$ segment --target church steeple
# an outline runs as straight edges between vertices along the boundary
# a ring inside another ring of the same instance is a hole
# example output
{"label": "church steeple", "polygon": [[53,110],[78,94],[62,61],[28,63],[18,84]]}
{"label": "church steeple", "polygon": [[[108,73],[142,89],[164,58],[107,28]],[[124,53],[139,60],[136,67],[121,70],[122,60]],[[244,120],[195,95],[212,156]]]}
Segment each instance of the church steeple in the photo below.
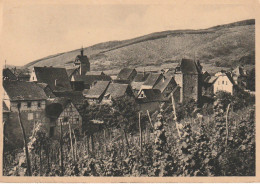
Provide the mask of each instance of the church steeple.
{"label": "church steeple", "polygon": [[81,51],[79,52],[81,52],[81,56],[85,55],[84,54],[84,50],[82,45]]}
{"label": "church steeple", "polygon": [[74,62],[74,66],[79,66],[80,71],[80,75],[85,75],[86,73],[86,72],[90,71],[90,63],[87,56],[83,54],[85,53],[84,52],[83,45],[80,50],[80,55],[76,55],[78,56],[76,57]]}

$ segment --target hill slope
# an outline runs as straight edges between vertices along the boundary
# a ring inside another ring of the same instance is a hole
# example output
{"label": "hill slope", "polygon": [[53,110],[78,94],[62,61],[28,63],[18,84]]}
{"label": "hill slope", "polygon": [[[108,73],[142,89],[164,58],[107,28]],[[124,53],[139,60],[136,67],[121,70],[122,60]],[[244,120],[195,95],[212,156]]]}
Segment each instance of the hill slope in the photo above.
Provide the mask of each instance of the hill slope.
{"label": "hill slope", "polygon": [[[236,65],[240,63],[245,64],[254,64],[255,60],[255,20],[247,20],[229,24],[216,26],[208,29],[194,30],[180,30],[159,32],[123,41],[113,41],[97,44],[83,49],[90,59],[91,69],[92,70],[117,69],[127,65],[136,67],[141,66],[154,66],[166,63],[173,63],[182,58],[187,57],[200,59],[202,63],[215,64],[221,66],[227,66]],[[72,65],[74,59],[79,53],[79,49],[50,56],[37,60],[25,65],[26,68],[30,68],[34,66],[47,66],[64,67]]]}

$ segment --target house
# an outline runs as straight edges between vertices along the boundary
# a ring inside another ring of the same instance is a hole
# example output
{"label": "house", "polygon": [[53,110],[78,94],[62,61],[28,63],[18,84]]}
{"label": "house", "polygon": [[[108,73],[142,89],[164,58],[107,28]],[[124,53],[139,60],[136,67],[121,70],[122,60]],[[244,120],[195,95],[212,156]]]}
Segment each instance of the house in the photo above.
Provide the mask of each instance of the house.
{"label": "house", "polygon": [[106,75],[74,75],[76,76],[72,76],[71,82],[75,89],[76,84],[77,86],[78,84],[77,88],[82,90],[86,89],[90,89],[97,81],[110,81],[112,80],[110,76]]}
{"label": "house", "polygon": [[203,81],[202,94],[204,96],[212,96],[214,93],[214,85],[213,85],[218,77],[216,76],[212,76],[208,75],[210,76],[204,77]]}
{"label": "house", "polygon": [[110,81],[98,81],[92,88],[88,90],[84,90],[83,93],[84,96],[90,104],[96,103],[100,103],[101,102],[106,91],[110,83]]}
{"label": "house", "polygon": [[241,88],[245,89],[247,87],[247,83],[248,75],[246,70],[245,70],[240,66],[236,67],[231,73],[231,77],[232,75],[233,80],[237,86],[238,85]]}
{"label": "house", "polygon": [[198,60],[196,63],[194,60],[188,59],[182,59],[178,66],[176,67],[174,75],[175,79],[175,80],[180,87],[180,101],[181,103],[186,101],[190,99],[193,99],[198,102],[200,101],[202,94],[202,79],[201,72],[202,68]]}
{"label": "house", "polygon": [[79,67],[79,75],[85,75],[89,70],[90,72],[90,63],[88,58],[85,54],[84,56],[84,52],[83,47],[80,52],[81,52],[81,54],[76,56],[74,63],[75,68],[76,67]]}
{"label": "house", "polygon": [[169,76],[165,77],[163,76],[159,82],[152,88],[155,89],[156,89],[160,91],[165,98],[170,98],[170,94],[172,93],[174,89],[177,90],[177,84],[174,78]]}
{"label": "house", "polygon": [[112,99],[117,100],[115,99],[121,98],[126,96],[135,98],[134,97],[134,95],[130,85],[128,84],[112,83],[110,83],[107,90],[106,91],[103,98],[102,103],[106,103],[110,104],[112,101]]}
{"label": "house", "polygon": [[59,92],[70,91],[72,90],[68,76],[65,68],[46,67],[34,67],[31,74],[30,79],[30,81],[41,83],[46,83],[51,88],[53,92]]}
{"label": "house", "polygon": [[160,90],[156,89],[141,89],[138,95],[136,100],[139,106],[140,110],[146,113],[147,109],[149,112],[153,112],[160,109],[160,104],[166,102],[168,99],[165,98],[162,94]]}
{"label": "house", "polygon": [[143,84],[147,79],[149,75],[149,73],[145,72],[138,72],[134,79],[131,83],[131,86],[133,91],[135,95],[137,95],[141,88],[141,87]]}
{"label": "house", "polygon": [[122,68],[124,69],[121,69],[117,76],[116,82],[117,81],[119,83],[131,83],[134,79],[137,74],[137,73],[136,69],[126,68]]}
{"label": "house", "polygon": [[5,134],[9,140],[18,146],[23,146],[23,137],[20,126],[18,117],[18,113],[20,110],[21,120],[24,126],[25,132],[27,137],[31,136],[32,130],[35,124],[39,122],[42,122],[45,128],[48,129],[49,124],[46,118],[45,113],[46,102],[48,98],[43,89],[36,84],[32,82],[18,81],[4,81],[3,83],[4,91],[4,95],[3,100],[6,106],[9,111],[9,119],[5,126],[5,130],[6,130]]}
{"label": "house", "polygon": [[14,74],[9,68],[5,68],[4,70],[3,68],[3,77],[2,75],[3,79],[4,80],[8,80],[13,81],[17,80],[17,78]]}
{"label": "house", "polygon": [[67,98],[61,97],[58,98],[56,98],[48,100],[46,110],[46,116],[50,119],[49,136],[55,138],[59,138],[60,134],[60,125],[62,124],[63,133],[66,132],[70,132],[69,127],[73,131],[77,128],[81,134],[82,130],[82,117],[78,110],[72,102],[72,101]]}
{"label": "house", "polygon": [[224,91],[230,93],[232,95],[234,94],[236,86],[236,84],[231,76],[231,74],[227,72],[221,71],[223,72],[219,72],[214,75],[218,78],[216,78],[213,83],[213,90],[214,94],[219,91]]}

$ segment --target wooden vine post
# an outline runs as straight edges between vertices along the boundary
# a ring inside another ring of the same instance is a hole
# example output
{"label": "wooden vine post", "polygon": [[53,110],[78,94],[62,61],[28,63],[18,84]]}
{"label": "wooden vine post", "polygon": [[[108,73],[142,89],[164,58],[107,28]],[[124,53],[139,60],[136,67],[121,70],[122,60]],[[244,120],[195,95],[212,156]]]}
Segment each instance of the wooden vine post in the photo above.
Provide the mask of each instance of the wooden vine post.
{"label": "wooden vine post", "polygon": [[179,136],[180,139],[181,137],[178,124],[177,121],[177,117],[176,112],[175,103],[173,95],[173,93],[171,93],[172,104],[173,110],[174,120],[176,124],[176,128]]}
{"label": "wooden vine post", "polygon": [[140,139],[140,150],[142,154],[142,134],[141,121],[141,115],[139,111],[139,125]]}
{"label": "wooden vine post", "polygon": [[20,107],[18,107],[18,116],[20,127],[22,131],[24,144],[26,157],[27,166],[27,170],[28,176],[32,176],[31,165],[29,153],[27,143],[26,136],[23,124],[21,120]]}
{"label": "wooden vine post", "polygon": [[75,162],[75,158],[74,149],[72,138],[72,134],[71,125],[69,121],[69,133],[70,137],[71,149],[73,161]]}
{"label": "wooden vine post", "polygon": [[64,176],[64,172],[63,157],[63,132],[62,128],[63,124],[62,126],[62,122],[60,119],[60,162],[61,176]]}

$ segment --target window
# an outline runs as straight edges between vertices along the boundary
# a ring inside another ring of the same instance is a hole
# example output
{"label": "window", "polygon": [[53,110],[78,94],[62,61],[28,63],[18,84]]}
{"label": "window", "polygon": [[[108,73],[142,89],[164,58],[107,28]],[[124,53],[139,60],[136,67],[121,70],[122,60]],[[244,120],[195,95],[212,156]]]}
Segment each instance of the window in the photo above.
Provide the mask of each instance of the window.
{"label": "window", "polygon": [[222,81],[222,84],[224,84],[224,81]]}
{"label": "window", "polygon": [[42,107],[41,106],[41,102],[38,102],[38,108]]}
{"label": "window", "polygon": [[33,120],[33,113],[28,113],[28,120]]}
{"label": "window", "polygon": [[68,122],[68,117],[64,117],[63,120],[63,122]]}
{"label": "window", "polygon": [[30,108],[31,108],[31,102],[27,102],[27,107]]}
{"label": "window", "polygon": [[76,121],[79,122],[79,118],[76,118]]}
{"label": "window", "polygon": [[226,84],[227,86],[227,82],[226,80]]}
{"label": "window", "polygon": [[21,107],[21,103],[18,103],[17,106],[18,109],[22,108]]}

